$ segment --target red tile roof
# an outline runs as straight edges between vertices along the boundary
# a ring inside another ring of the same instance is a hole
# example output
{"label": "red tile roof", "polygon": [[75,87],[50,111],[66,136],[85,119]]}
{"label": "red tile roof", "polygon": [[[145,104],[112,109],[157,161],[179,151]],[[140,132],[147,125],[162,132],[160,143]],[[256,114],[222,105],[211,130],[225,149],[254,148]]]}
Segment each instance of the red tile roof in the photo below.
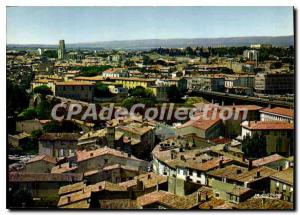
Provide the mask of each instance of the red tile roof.
{"label": "red tile roof", "polygon": [[43,140],[50,141],[48,140],[53,141],[59,140],[72,141],[77,141],[78,139],[81,135],[77,133],[46,133],[42,135],[41,135],[39,139],[40,140],[45,141]]}
{"label": "red tile roof", "polygon": [[294,169],[292,168],[290,168],[279,172],[275,172],[275,174],[271,175],[271,178],[288,184],[291,185],[293,185],[294,179]]}
{"label": "red tile roof", "polygon": [[275,114],[287,117],[294,118],[294,111],[293,109],[289,109],[280,107],[276,107],[274,108],[265,108],[260,111],[261,112]]}
{"label": "red tile roof", "polygon": [[274,154],[272,155],[258,159],[253,161],[253,166],[262,166],[266,164],[281,160],[286,159],[286,158],[278,154]]}
{"label": "red tile roof", "polygon": [[143,161],[131,155],[130,158],[127,153],[123,152],[113,149],[110,148],[105,146],[106,147],[100,148],[99,148],[95,150],[85,151],[87,150],[78,151],[76,152],[77,156],[77,160],[78,162],[86,160],[100,156],[107,155],[107,154],[119,157],[121,157],[129,159],[138,160]]}
{"label": "red tile roof", "polygon": [[137,198],[137,201],[138,205],[143,206],[149,205],[154,203],[158,203],[174,209],[190,209],[198,205],[197,196],[196,198],[197,193],[195,193],[185,196],[179,196],[172,193],[160,190],[160,191],[153,192],[148,194],[146,194]]}
{"label": "red tile roof", "polygon": [[179,127],[178,127],[179,129],[182,128],[186,127],[191,126],[195,128],[201,129],[202,130],[206,130],[210,128],[221,121],[220,119],[213,119],[215,120],[209,119],[208,120],[202,119],[198,119],[196,120],[191,120],[185,123]]}
{"label": "red tile roof", "polygon": [[67,82],[58,82],[57,81],[56,86],[93,86],[96,84],[91,82],[77,81],[69,81]]}
{"label": "red tile roof", "polygon": [[41,160],[51,163],[56,164],[57,162],[56,158],[52,157],[48,155],[42,154],[43,155],[39,155],[33,158],[28,161],[27,162],[27,163],[31,163],[39,161],[43,161]]}
{"label": "red tile roof", "polygon": [[35,181],[44,182],[50,181],[53,182],[59,182],[63,181],[72,182],[78,182],[83,180],[83,175],[80,173],[34,173],[24,173],[12,172],[10,173],[9,174],[9,182],[37,182]]}
{"label": "red tile roof", "polygon": [[242,126],[243,127],[252,130],[293,130],[294,128],[294,124],[282,121],[245,121],[241,124]]}

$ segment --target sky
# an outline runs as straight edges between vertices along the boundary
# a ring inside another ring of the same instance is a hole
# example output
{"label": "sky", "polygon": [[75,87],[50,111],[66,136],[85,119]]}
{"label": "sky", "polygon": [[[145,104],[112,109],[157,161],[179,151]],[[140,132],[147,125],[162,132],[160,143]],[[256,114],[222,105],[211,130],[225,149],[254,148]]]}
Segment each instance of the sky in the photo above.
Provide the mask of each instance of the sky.
{"label": "sky", "polygon": [[280,36],[293,35],[293,7],[7,7],[7,44],[57,44],[59,39],[64,39],[67,43],[90,42],[121,40],[150,39],[191,38],[207,38],[230,37],[253,36]]}

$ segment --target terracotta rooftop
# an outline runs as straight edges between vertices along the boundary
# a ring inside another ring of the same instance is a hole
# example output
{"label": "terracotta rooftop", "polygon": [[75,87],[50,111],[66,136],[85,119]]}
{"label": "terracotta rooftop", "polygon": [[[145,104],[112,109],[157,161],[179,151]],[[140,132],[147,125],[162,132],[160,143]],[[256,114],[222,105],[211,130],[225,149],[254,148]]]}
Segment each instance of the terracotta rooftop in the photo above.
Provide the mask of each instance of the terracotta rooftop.
{"label": "terracotta rooftop", "polygon": [[102,73],[116,73],[126,69],[123,68],[111,68],[106,70]]}
{"label": "terracotta rooftop", "polygon": [[294,124],[282,121],[244,121],[241,125],[246,128],[252,130],[293,130],[294,128]]}
{"label": "terracotta rooftop", "polygon": [[288,159],[278,154],[274,154],[272,155],[258,159],[253,161],[253,166],[262,166],[267,164],[270,163],[281,160],[286,160]]}
{"label": "terracotta rooftop", "polygon": [[77,169],[77,166],[71,166],[70,168],[69,163],[68,161],[67,163],[65,163],[55,166],[51,169],[51,173],[63,173],[70,172]]}
{"label": "terracotta rooftop", "polygon": [[27,162],[27,163],[31,163],[39,161],[43,161],[41,160],[51,163],[56,164],[57,162],[56,158],[50,156],[45,154],[44,155],[42,154],[43,155],[38,155],[28,161]]}
{"label": "terracotta rooftop", "polygon": [[104,199],[106,200],[101,199],[100,201],[99,199],[100,209],[114,209],[112,210],[121,209],[138,209],[137,201],[136,200],[128,199]]}
{"label": "terracotta rooftop", "polygon": [[120,131],[121,130],[122,132],[122,130],[132,133],[137,134],[141,136],[146,133],[154,129],[153,128],[152,126],[145,126],[140,123],[130,123],[132,124],[124,125],[120,125],[116,128]]}
{"label": "terracotta rooftop", "polygon": [[293,168],[289,168],[289,169],[284,170],[276,173],[272,175],[271,174],[271,178],[276,180],[281,181],[290,185],[293,185],[294,180],[293,175],[294,177],[294,170]]}
{"label": "terracotta rooftop", "polygon": [[[90,131],[84,134],[79,138],[77,139],[80,140],[84,140],[88,139],[97,138],[105,137],[105,136],[107,133],[107,129],[105,128],[103,129],[94,131]],[[123,133],[119,131],[115,131],[115,140],[119,140],[123,135]]]}
{"label": "terracotta rooftop", "polygon": [[90,77],[78,76],[80,77],[75,77],[74,80],[79,81],[101,81],[106,79],[101,76],[96,76]]}
{"label": "terracotta rooftop", "polygon": [[191,120],[178,127],[179,129],[182,128],[186,127],[191,126],[198,129],[205,130],[209,129],[210,128],[222,120],[219,119],[211,120],[197,119],[199,120]]}
{"label": "terracotta rooftop", "polygon": [[116,169],[122,169],[130,171],[138,171],[140,170],[136,167],[127,166],[119,164],[115,164],[113,165],[112,165],[104,167],[103,168],[102,170],[104,171],[108,171]]}
{"label": "terracotta rooftop", "polygon": [[90,208],[90,204],[88,198],[82,198],[84,199],[75,202],[60,206],[60,208],[73,209],[86,209]]}
{"label": "terracotta rooftop", "polygon": [[81,81],[68,81],[66,82],[57,82],[55,83],[57,87],[58,86],[93,86],[96,84],[91,82],[85,81],[87,82]]}
{"label": "terracotta rooftop", "polygon": [[124,191],[124,192],[128,190],[124,187],[119,185],[120,184],[115,184],[107,181],[103,181],[92,185],[87,186],[90,187],[91,187],[92,192],[98,192],[103,190],[112,191]]}
{"label": "terracotta rooftop", "polygon": [[64,174],[56,173],[20,173],[13,172],[9,173],[9,182],[32,182],[36,181],[43,182],[41,181],[47,182],[45,181],[58,182],[63,182],[61,181],[67,182],[71,182],[82,181],[83,179],[83,175],[79,173],[62,173]]}
{"label": "terracotta rooftop", "polygon": [[60,188],[58,192],[59,195],[64,195],[66,194],[75,192],[83,189],[85,186],[84,182],[80,182],[76,183],[60,187]]}
{"label": "terracotta rooftop", "polygon": [[199,207],[201,209],[213,209],[224,204],[225,202],[226,201],[218,198],[211,198],[210,200],[200,204]]}
{"label": "terracotta rooftop", "polygon": [[84,189],[73,193],[61,196],[57,205],[59,207],[66,206],[64,205],[69,205],[70,208],[73,208],[73,204],[72,206],[69,204],[72,204],[76,202],[80,202],[80,201],[89,199],[91,196],[91,189]]}
{"label": "terracotta rooftop", "polygon": [[46,133],[42,135],[41,135],[39,139],[39,140],[44,141],[54,141],[58,140],[73,141],[77,141],[78,139],[81,135],[78,133]]}
{"label": "terracotta rooftop", "polygon": [[232,140],[230,138],[220,137],[218,138],[209,139],[209,141],[210,141],[216,144],[226,144],[231,143]]}
{"label": "terracotta rooftop", "polygon": [[203,163],[199,163],[193,162],[192,161],[188,163],[187,162],[187,167],[189,168],[198,170],[203,171],[208,171],[212,169],[218,168],[220,166],[220,162],[222,162],[223,166],[225,164],[227,164],[233,161],[233,159],[226,157],[222,156],[224,157],[214,158],[211,160],[207,161]]}
{"label": "terracotta rooftop", "polygon": [[268,113],[273,114],[280,115],[285,117],[294,118],[294,111],[293,109],[289,109],[280,107],[277,107],[273,108],[265,108],[260,111],[260,112],[264,113]]}
{"label": "terracotta rooftop", "polygon": [[137,198],[137,204],[143,207],[147,205],[152,205],[150,204],[156,203],[164,205],[170,208],[177,209],[190,209],[198,205],[199,203],[196,196],[197,192],[194,193],[186,196],[179,196],[172,193],[160,190],[161,191],[157,191],[146,194]]}
{"label": "terracotta rooftop", "polygon": [[127,189],[129,188],[137,185],[137,181],[139,180],[143,182],[144,188],[147,188],[156,187],[157,184],[167,183],[168,180],[166,176],[164,176],[158,175],[152,172],[144,174],[136,176],[135,176],[133,180],[131,180],[119,183],[119,186]]}
{"label": "terracotta rooftop", "polygon": [[245,109],[249,111],[261,110],[263,107],[255,105],[236,105],[232,106],[223,106],[219,108],[225,107],[228,108],[234,108],[239,110],[244,109]]}
{"label": "terracotta rooftop", "polygon": [[107,155],[111,155],[119,157],[121,157],[129,159],[138,160],[143,161],[131,155],[130,158],[127,153],[123,152],[113,149],[110,148],[106,146],[105,147],[96,149],[95,150],[85,151],[87,150],[80,151],[76,151],[77,156],[77,160],[78,162],[86,160],[100,156]]}
{"label": "terracotta rooftop", "polygon": [[155,79],[145,78],[128,77],[109,77],[109,79],[116,80],[127,81],[131,81],[146,82],[155,82]]}
{"label": "terracotta rooftop", "polygon": [[286,201],[274,199],[265,199],[264,202],[259,198],[251,198],[234,206],[235,209],[249,209],[253,210],[254,209],[258,210],[263,209],[276,210],[293,209],[293,203],[288,202]]}
{"label": "terracotta rooftop", "polygon": [[[255,168],[249,171],[247,168],[242,167],[234,165],[230,165],[220,169],[213,170],[209,172],[208,171],[208,175],[221,178],[226,178],[232,180],[243,182],[253,182],[257,180],[259,180],[263,178],[268,177],[276,172],[277,171],[267,167],[265,167]],[[261,176],[257,177],[257,176],[257,172],[259,172]]]}
{"label": "terracotta rooftop", "polygon": [[[88,186],[84,184],[80,183],[64,186],[60,188],[59,192],[61,195],[60,199],[58,203],[58,207],[67,206],[65,207],[73,208],[73,204],[76,203],[80,204],[82,203],[77,203],[88,199],[91,197],[91,193],[94,192],[98,192],[106,190],[109,191],[122,191],[127,192],[127,189],[116,184],[110,182],[104,181],[93,184]],[[84,205],[89,202],[84,203]]]}

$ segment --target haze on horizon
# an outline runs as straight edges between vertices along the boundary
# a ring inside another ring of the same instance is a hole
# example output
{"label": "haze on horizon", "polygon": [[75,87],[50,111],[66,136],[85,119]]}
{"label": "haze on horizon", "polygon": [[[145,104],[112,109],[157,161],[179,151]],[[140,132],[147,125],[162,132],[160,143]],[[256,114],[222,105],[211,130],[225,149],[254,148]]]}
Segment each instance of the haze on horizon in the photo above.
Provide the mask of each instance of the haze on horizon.
{"label": "haze on horizon", "polygon": [[293,7],[7,7],[7,44],[57,44],[59,39],[64,39],[68,43],[80,43],[129,40],[158,39],[207,38],[213,38],[265,36],[286,36],[294,34],[293,11]]}

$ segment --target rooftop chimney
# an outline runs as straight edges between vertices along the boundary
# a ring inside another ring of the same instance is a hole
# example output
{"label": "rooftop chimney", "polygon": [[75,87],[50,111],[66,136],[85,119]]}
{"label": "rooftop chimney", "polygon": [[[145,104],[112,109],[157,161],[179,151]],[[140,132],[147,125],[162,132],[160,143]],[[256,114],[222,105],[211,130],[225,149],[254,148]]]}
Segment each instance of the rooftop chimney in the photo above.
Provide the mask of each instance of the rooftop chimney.
{"label": "rooftop chimney", "polygon": [[241,169],[237,169],[236,172],[236,174],[241,174],[242,172],[242,170]]}
{"label": "rooftop chimney", "polygon": [[248,168],[249,172],[253,167],[252,160],[250,159],[249,158]]}
{"label": "rooftop chimney", "polygon": [[219,168],[223,168],[223,159],[220,159],[219,162]]}
{"label": "rooftop chimney", "polygon": [[71,196],[68,196],[68,203],[72,202],[71,201]]}
{"label": "rooftop chimney", "polygon": [[93,157],[93,153],[90,153],[90,157]]}
{"label": "rooftop chimney", "polygon": [[257,171],[256,174],[256,178],[258,178],[262,175],[260,175],[260,171]]}

